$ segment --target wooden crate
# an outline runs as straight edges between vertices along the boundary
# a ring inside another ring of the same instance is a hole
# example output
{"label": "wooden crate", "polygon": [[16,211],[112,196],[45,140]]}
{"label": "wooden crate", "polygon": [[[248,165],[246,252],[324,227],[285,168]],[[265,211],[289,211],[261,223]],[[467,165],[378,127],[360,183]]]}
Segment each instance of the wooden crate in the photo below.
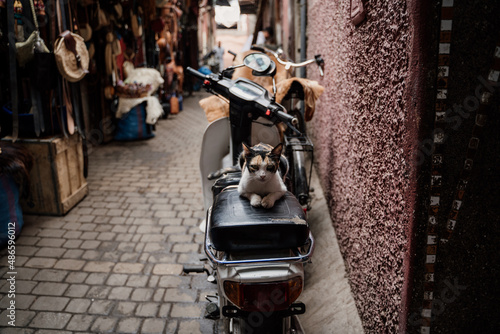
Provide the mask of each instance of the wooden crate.
{"label": "wooden crate", "polygon": [[23,212],[27,214],[52,215],[64,215],[67,213],[88,194],[88,187],[83,172],[84,165],[83,160],[82,139],[77,133],[67,138],[59,136],[45,139],[23,139],[18,141],[18,143],[28,148],[32,154],[34,159],[34,164],[31,173],[30,198],[21,201]]}

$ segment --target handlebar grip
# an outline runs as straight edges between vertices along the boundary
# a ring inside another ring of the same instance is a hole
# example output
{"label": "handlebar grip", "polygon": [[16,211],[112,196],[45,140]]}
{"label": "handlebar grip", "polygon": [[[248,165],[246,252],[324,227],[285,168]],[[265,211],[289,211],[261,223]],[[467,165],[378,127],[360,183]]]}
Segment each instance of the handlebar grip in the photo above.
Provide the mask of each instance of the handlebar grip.
{"label": "handlebar grip", "polygon": [[202,80],[206,79],[206,75],[205,75],[198,71],[190,67],[187,67],[186,70],[189,74]]}

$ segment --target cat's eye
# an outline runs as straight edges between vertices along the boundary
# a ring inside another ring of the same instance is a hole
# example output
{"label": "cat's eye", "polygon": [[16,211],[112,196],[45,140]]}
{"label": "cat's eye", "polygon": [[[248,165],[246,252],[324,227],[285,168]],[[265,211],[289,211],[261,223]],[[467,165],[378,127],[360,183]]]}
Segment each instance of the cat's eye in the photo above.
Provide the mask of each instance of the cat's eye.
{"label": "cat's eye", "polygon": [[260,166],[258,165],[250,165],[250,168],[254,170],[258,170]]}
{"label": "cat's eye", "polygon": [[268,171],[273,172],[274,172],[275,167],[273,165],[269,165],[267,168]]}

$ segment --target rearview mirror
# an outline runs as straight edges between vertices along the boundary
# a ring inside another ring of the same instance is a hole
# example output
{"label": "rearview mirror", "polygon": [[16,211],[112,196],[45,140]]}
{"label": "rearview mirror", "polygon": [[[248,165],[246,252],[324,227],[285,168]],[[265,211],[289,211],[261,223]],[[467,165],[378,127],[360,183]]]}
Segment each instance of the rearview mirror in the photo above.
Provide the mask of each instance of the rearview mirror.
{"label": "rearview mirror", "polygon": [[260,53],[251,53],[245,57],[243,61],[244,65],[259,73],[264,73],[268,71],[271,67],[272,65],[272,61],[266,54]]}

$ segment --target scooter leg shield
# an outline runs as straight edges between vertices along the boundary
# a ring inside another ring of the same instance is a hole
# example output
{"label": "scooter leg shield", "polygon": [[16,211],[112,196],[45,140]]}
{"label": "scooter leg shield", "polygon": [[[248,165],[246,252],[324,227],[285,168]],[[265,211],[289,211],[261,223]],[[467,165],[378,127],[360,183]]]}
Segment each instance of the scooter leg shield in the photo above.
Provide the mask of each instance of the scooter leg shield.
{"label": "scooter leg shield", "polygon": [[211,205],[213,201],[211,188],[214,182],[213,180],[208,180],[207,176],[211,173],[225,166],[222,166],[222,160],[230,151],[229,143],[230,133],[230,129],[229,118],[225,117],[217,120],[208,125],[204,133],[201,150],[200,161],[200,169],[205,211],[206,212]]}

